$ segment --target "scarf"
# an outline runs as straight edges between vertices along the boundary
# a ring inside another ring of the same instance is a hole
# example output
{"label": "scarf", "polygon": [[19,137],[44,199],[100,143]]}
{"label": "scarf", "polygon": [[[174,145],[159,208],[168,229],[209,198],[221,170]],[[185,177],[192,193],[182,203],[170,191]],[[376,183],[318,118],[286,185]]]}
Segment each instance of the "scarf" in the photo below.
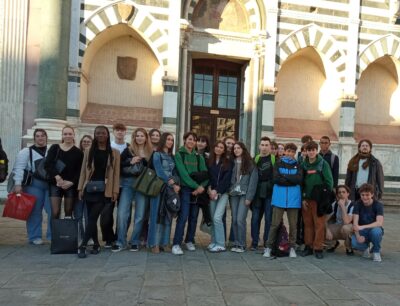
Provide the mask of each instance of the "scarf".
{"label": "scarf", "polygon": [[359,168],[359,163],[360,159],[366,159],[366,161],[362,164],[362,168],[364,169],[368,168],[371,160],[371,153],[364,154],[359,152],[354,157],[353,156],[349,162],[348,166],[348,170],[352,172],[358,172]]}

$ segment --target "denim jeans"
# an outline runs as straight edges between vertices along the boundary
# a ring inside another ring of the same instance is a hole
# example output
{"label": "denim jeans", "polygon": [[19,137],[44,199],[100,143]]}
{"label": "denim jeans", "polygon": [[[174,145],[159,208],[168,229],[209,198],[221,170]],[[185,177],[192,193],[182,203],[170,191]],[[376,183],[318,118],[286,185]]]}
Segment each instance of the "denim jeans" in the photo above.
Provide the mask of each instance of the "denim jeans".
{"label": "denim jeans", "polygon": [[80,239],[83,239],[84,235],[84,229],[85,227],[83,221],[84,219],[86,224],[88,221],[88,216],[86,203],[82,200],[78,200],[75,204],[74,207],[73,212],[74,220],[75,218],[78,222],[79,229],[80,235]]}
{"label": "denim jeans", "polygon": [[234,244],[241,247],[246,247],[246,230],[247,224],[246,220],[249,208],[250,207],[245,205],[246,195],[240,196],[231,196],[230,201],[232,216],[232,226],[234,234],[235,240]]}
{"label": "denim jeans", "polygon": [[161,198],[159,194],[158,196],[150,198],[150,217],[149,221],[148,242],[148,247],[161,246],[165,246],[169,245],[170,236],[171,228],[171,224],[167,217],[163,220],[159,220],[163,222],[158,223],[158,214],[160,203]]}
{"label": "denim jeans", "polygon": [[184,230],[187,221],[189,222],[187,232],[186,238],[186,242],[190,242],[194,243],[194,239],[197,223],[197,218],[199,210],[199,206],[194,204],[190,203],[191,194],[193,191],[191,188],[183,186],[181,189],[181,197],[180,195],[181,202],[181,206],[180,211],[177,218],[175,232],[173,240],[173,245],[179,245],[183,242]]}
{"label": "denim jeans", "polygon": [[374,253],[379,253],[381,248],[381,243],[383,235],[383,229],[380,227],[374,227],[376,228],[371,228],[360,230],[359,233],[361,236],[365,237],[365,242],[360,244],[357,240],[355,235],[352,236],[352,245],[354,249],[363,251],[369,248],[369,244],[372,243],[372,247],[371,252]]}
{"label": "denim jeans", "polygon": [[42,238],[42,229],[43,207],[46,212],[48,219],[46,237],[47,240],[51,240],[51,208],[49,194],[49,183],[33,178],[31,185],[25,187],[23,191],[36,197],[36,201],[32,211],[26,223],[28,239],[30,243],[31,242],[36,239]]}
{"label": "denim jeans", "polygon": [[[121,187],[121,192],[118,204],[117,213],[117,244],[122,247],[125,247],[127,244],[127,235],[128,227],[130,223],[132,204],[133,199],[135,199],[135,223],[134,227],[138,233],[136,233],[137,239],[134,244],[139,244],[139,237],[141,230],[142,222],[136,226],[136,213],[138,218],[141,210],[145,211],[144,210],[145,206],[145,196],[140,193],[135,191],[132,186],[134,182],[135,178],[134,177],[122,178],[120,183]],[[132,233],[132,240],[134,237]],[[143,219],[144,212],[142,216]]]}
{"label": "denim jeans", "polygon": [[228,202],[229,197],[227,193],[220,196],[217,200],[210,201],[210,210],[213,222],[212,224],[212,228],[211,243],[215,243],[219,246],[225,246],[225,232],[222,220],[222,218],[226,210],[226,206]]}
{"label": "denim jeans", "polygon": [[259,241],[259,237],[261,222],[264,216],[264,220],[265,222],[263,238],[265,244],[268,239],[269,231],[271,226],[272,218],[272,212],[271,199],[269,198],[263,199],[259,198],[255,201],[259,201],[258,205],[252,205],[251,229],[252,246],[258,246]]}

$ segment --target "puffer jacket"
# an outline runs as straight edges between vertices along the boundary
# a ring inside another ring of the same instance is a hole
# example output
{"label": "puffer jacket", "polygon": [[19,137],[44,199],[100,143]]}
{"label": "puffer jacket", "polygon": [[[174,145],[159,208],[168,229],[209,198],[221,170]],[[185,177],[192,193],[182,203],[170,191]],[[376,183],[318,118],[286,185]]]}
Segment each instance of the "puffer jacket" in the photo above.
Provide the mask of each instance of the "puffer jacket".
{"label": "puffer jacket", "polygon": [[274,167],[273,178],[273,184],[274,182],[271,205],[281,208],[301,208],[301,185],[303,178],[303,172],[302,168],[296,160],[283,156],[276,164]]}

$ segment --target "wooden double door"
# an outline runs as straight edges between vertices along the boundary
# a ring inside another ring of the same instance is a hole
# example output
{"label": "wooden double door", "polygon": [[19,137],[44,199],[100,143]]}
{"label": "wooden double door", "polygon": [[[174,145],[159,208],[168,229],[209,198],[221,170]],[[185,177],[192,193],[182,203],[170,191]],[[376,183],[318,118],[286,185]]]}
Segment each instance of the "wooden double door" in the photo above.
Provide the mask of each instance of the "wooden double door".
{"label": "wooden double door", "polygon": [[242,65],[234,63],[216,60],[202,59],[193,60],[192,71],[192,86],[191,109],[191,130],[197,133],[198,136],[203,135],[208,136],[212,145],[216,140],[221,140],[227,136],[232,136],[238,139],[238,134],[240,111],[241,69]]}

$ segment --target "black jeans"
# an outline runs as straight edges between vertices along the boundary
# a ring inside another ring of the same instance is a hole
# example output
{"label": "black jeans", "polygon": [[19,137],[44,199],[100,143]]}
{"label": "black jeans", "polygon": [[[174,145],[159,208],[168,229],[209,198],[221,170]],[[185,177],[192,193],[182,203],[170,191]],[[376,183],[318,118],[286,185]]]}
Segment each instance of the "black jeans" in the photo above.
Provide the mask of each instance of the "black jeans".
{"label": "black jeans", "polygon": [[100,220],[100,225],[102,233],[103,241],[112,243],[112,242],[116,241],[116,235],[113,228],[114,224],[114,220],[113,211],[114,213],[115,202],[110,201],[106,201],[106,202],[101,213]]}

